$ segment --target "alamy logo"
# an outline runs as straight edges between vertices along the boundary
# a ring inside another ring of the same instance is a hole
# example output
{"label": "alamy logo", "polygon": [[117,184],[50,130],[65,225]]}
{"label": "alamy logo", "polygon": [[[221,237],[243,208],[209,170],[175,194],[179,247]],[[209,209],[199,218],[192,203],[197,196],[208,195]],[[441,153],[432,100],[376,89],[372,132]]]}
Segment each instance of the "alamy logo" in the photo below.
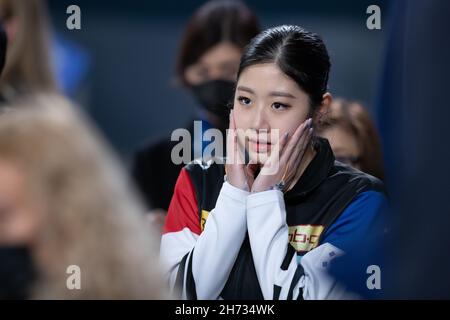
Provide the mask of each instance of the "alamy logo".
{"label": "alamy logo", "polygon": [[67,7],[66,13],[71,15],[67,18],[66,23],[66,27],[70,30],[81,30],[81,10],[79,6],[75,5],[71,5]]}
{"label": "alamy logo", "polygon": [[373,290],[375,289],[380,290],[381,288],[381,270],[379,266],[377,265],[371,265],[367,267],[366,272],[366,273],[370,275],[367,279],[366,284],[366,285],[369,290]]}
{"label": "alamy logo", "polygon": [[66,284],[67,289],[72,290],[81,290],[81,269],[79,266],[75,265],[71,265],[67,267],[66,272],[66,273],[70,275],[67,277]]}
{"label": "alamy logo", "polygon": [[380,30],[381,28],[381,10],[379,6],[375,5],[371,5],[367,7],[366,13],[371,15],[367,18],[366,25],[369,30]]}

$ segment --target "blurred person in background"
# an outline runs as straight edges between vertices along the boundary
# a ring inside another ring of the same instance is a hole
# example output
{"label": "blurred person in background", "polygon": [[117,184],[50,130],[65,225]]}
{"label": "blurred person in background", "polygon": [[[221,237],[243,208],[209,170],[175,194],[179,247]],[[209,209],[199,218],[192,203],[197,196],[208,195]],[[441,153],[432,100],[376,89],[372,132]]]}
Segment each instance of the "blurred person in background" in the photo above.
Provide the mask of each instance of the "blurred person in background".
{"label": "blurred person in background", "polygon": [[329,110],[323,114],[318,124],[318,134],[328,140],[337,160],[352,166],[364,172],[374,176],[382,180],[384,179],[384,173],[382,155],[380,140],[377,130],[369,114],[363,105],[355,101],[349,101],[342,99],[337,99],[333,101]]}
{"label": "blurred person in background", "polygon": [[8,49],[5,68],[0,79],[0,99],[4,101],[9,101],[22,94],[25,94],[44,91],[49,92],[55,91],[57,87],[53,71],[51,66],[50,51],[50,37],[47,12],[46,11],[45,1],[39,0],[0,0],[0,19],[4,26],[8,41]]}
{"label": "blurred person in background", "polygon": [[[182,40],[176,68],[177,82],[190,91],[199,103],[198,119],[202,121],[202,133],[210,128],[215,128],[225,131],[228,125],[229,103],[233,98],[234,86],[240,59],[243,49],[259,31],[259,23],[257,18],[243,2],[231,0],[208,1],[195,12],[188,23]],[[172,196],[176,180],[184,164],[175,165],[171,158],[171,150],[179,141],[172,141],[169,136],[153,144],[147,145],[136,153],[132,173],[139,189],[149,208],[155,209],[153,217],[161,227]],[[194,124],[192,120],[187,126],[192,138],[194,135]],[[201,141],[196,143],[192,140],[192,146],[205,146]],[[197,153],[192,150],[192,156]]]}
{"label": "blurred person in background", "polygon": [[[128,188],[127,177],[97,133],[66,99],[51,95],[40,96],[17,100],[2,112],[0,120],[0,212],[0,297],[19,299],[29,298],[72,299],[123,299],[155,299],[168,297],[159,273],[157,251],[157,231],[145,225],[143,208]],[[79,266],[81,290],[69,290],[65,284],[70,274],[66,273],[70,265]]]}

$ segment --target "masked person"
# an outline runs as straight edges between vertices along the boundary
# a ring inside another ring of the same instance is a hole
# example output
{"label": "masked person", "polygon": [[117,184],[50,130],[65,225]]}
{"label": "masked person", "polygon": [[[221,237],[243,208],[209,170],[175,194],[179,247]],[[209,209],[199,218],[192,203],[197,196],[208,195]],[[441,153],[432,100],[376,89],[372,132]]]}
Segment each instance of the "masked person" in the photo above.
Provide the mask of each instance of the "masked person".
{"label": "masked person", "polygon": [[[202,120],[202,131],[215,127],[223,131],[228,127],[229,102],[233,99],[234,85],[242,50],[259,31],[259,25],[256,17],[241,1],[209,1],[198,9],[188,23],[182,41],[176,69],[179,82],[192,93],[199,105],[197,120]],[[183,164],[178,165],[174,164],[171,158],[172,149],[179,142],[172,142],[169,136],[154,144],[148,145],[138,151],[135,155],[132,173],[137,185],[150,209],[163,209],[158,217],[162,220],[169,205],[175,183]],[[193,147],[200,145],[202,149],[205,144],[192,141],[192,155],[199,153]],[[192,120],[186,127],[194,138],[194,122]]]}

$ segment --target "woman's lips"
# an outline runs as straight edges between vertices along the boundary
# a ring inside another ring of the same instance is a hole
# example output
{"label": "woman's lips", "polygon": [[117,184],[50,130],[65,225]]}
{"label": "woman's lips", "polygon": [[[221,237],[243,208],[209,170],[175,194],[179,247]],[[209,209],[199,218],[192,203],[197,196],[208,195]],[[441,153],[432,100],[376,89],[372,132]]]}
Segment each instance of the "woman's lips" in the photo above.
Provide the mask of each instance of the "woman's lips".
{"label": "woman's lips", "polygon": [[249,140],[249,146],[251,150],[261,153],[262,152],[268,152],[271,148],[271,143],[265,142],[266,141],[261,141]]}

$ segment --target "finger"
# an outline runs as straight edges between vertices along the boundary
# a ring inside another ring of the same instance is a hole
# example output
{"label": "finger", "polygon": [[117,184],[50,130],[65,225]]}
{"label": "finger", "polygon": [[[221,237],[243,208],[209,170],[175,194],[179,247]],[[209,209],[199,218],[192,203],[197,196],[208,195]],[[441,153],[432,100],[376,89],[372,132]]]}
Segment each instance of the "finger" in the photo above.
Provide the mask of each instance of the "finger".
{"label": "finger", "polygon": [[232,110],[232,121],[235,137],[234,144],[235,142],[235,148],[237,149],[236,156],[237,164],[244,165],[245,163],[244,158],[245,160],[245,145],[244,145],[241,143],[239,143],[239,138],[237,129],[236,124],[236,119],[234,115],[234,110]]}
{"label": "finger", "polygon": [[297,145],[296,146],[295,150],[291,156],[291,158],[295,158],[294,159],[300,156],[301,157],[306,150],[307,147],[311,139],[313,132],[313,128],[308,128],[310,129],[306,130],[300,139]]}
{"label": "finger", "polygon": [[296,153],[302,152],[306,145],[309,141],[312,135],[313,129],[312,127],[308,128],[304,131],[297,144],[294,151],[294,155]]}
{"label": "finger", "polygon": [[283,176],[282,180],[286,182],[288,181],[292,181],[295,177],[296,176],[303,160],[306,152],[306,147],[307,149],[309,145],[309,141],[311,141],[311,137],[310,136],[307,140],[306,138],[306,144],[303,150],[304,151],[299,152],[295,157],[291,157],[291,158],[288,163],[287,162],[286,168],[291,168],[288,170],[286,170],[284,175]]}
{"label": "finger", "polygon": [[284,150],[286,146],[288,141],[289,141],[289,132],[287,132],[280,138],[279,149],[279,150],[280,155]]}
{"label": "finger", "polygon": [[[306,122],[305,127],[301,134],[301,135],[294,147],[288,158],[284,158],[283,161],[282,167],[287,168],[284,170],[283,179],[285,182],[292,178],[296,173],[308,145],[312,135],[313,130],[311,127],[311,120]],[[286,161],[286,164],[283,162]]]}
{"label": "finger", "polygon": [[227,164],[231,164],[235,163],[236,147],[236,136],[234,119],[233,110],[231,110],[229,120],[229,128],[227,131]]}
{"label": "finger", "polygon": [[305,135],[301,138],[301,142],[297,145],[297,149],[292,155],[288,162],[290,167],[293,168],[292,173],[294,176],[302,160],[303,159],[312,137],[313,132],[313,128],[311,128],[307,130]]}
{"label": "finger", "polygon": [[312,119],[308,119],[300,125],[299,126],[289,140],[283,152],[280,156],[280,163],[282,164],[287,163],[293,152],[295,151],[296,147],[300,141],[300,139],[304,134],[307,128],[308,130]]}
{"label": "finger", "polygon": [[244,164],[244,156],[245,152],[243,146],[239,143],[234,114],[234,110],[231,110],[230,115],[230,122],[229,129],[227,135],[227,154],[228,164],[237,164],[241,165]]}

